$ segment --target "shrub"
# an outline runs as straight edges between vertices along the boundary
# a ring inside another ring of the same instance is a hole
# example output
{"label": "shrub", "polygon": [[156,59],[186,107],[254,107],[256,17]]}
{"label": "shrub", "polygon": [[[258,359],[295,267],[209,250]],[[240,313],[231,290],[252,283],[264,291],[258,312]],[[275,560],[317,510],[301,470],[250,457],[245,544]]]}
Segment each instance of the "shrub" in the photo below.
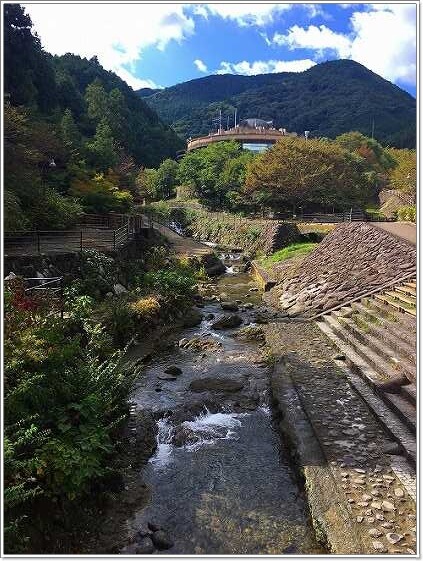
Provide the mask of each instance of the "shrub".
{"label": "shrub", "polygon": [[148,296],[150,297],[141,298],[134,302],[130,304],[131,309],[134,311],[138,318],[143,319],[149,319],[158,314],[160,310],[160,304],[156,298],[152,296]]}
{"label": "shrub", "polygon": [[416,206],[405,206],[400,208],[399,208],[396,213],[397,220],[403,221],[416,222]]}

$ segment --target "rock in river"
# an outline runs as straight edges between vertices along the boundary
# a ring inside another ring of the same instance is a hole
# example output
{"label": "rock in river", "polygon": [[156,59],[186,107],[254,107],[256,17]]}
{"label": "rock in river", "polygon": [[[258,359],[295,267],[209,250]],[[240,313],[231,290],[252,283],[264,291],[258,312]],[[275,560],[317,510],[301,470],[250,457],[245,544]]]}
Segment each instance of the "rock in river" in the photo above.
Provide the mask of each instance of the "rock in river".
{"label": "rock in river", "polygon": [[152,540],[154,545],[160,550],[166,550],[171,548],[174,544],[173,540],[162,530],[157,530],[159,531],[154,532],[152,536]]}
{"label": "rock in river", "polygon": [[223,315],[216,321],[210,326],[217,330],[234,328],[240,326],[242,323],[242,319],[239,315],[235,314],[229,315]]}
{"label": "rock in river", "polygon": [[236,392],[242,389],[244,385],[242,381],[229,378],[209,378],[204,378],[195,380],[190,383],[190,387],[191,391],[197,392],[206,391],[214,391],[218,392],[231,393]]}
{"label": "rock in river", "polygon": [[221,306],[223,310],[237,312],[239,308],[236,302],[224,301],[226,302],[221,302]]}
{"label": "rock in river", "polygon": [[177,376],[172,375],[167,373],[162,373],[157,376],[157,378],[160,380],[169,381],[173,381],[177,379]]}
{"label": "rock in river", "polygon": [[151,554],[155,551],[155,547],[151,538],[147,536],[141,539],[136,548],[136,554]]}
{"label": "rock in river", "polygon": [[178,367],[173,365],[171,366],[170,366],[164,370],[165,373],[170,375],[173,376],[178,376],[182,374],[182,370]]}
{"label": "rock in river", "polygon": [[186,313],[184,318],[183,321],[183,326],[187,328],[194,327],[200,324],[203,318],[203,314],[194,308],[193,308]]}

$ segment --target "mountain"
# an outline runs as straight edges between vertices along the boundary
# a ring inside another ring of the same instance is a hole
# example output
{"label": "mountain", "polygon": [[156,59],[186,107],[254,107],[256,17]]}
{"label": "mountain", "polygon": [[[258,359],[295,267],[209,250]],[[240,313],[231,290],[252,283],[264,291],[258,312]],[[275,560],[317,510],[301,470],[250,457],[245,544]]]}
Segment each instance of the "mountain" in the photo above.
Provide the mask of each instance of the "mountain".
{"label": "mountain", "polygon": [[53,57],[57,86],[57,103],[62,109],[69,108],[76,118],[82,132],[89,138],[95,131],[87,116],[86,104],[84,97],[87,87],[95,81],[99,81],[108,95],[114,89],[119,90],[124,108],[125,119],[122,126],[127,152],[133,156],[136,163],[149,167],[154,167],[160,164],[162,160],[169,157],[173,158],[176,152],[185,147],[183,142],[172,129],[161,120],[155,110],[145,103],[143,99],[124,81],[112,72],[105,70],[99,63],[96,57],[88,59],[68,53],[62,56]]}
{"label": "mountain", "polygon": [[251,76],[229,75],[214,75],[182,83],[147,95],[146,89],[137,92],[150,107],[183,138],[207,134],[212,130],[212,123],[222,109],[223,125],[233,124],[234,109],[238,110],[238,119],[255,117],[273,121],[276,127],[303,134],[305,129],[311,131],[311,136],[323,136],[332,138],[354,129],[370,136],[374,126],[374,137],[384,145],[414,148],[416,140],[416,100],[402,89],[372,72],[362,65],[351,60],[335,60],[316,65],[301,73],[279,73]]}

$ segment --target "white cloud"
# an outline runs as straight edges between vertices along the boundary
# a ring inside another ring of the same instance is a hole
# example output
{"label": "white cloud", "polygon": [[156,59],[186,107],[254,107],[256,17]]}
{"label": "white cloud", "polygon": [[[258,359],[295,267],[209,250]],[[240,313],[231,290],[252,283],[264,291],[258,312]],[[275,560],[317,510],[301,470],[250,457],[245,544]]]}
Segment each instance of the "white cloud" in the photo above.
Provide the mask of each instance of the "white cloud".
{"label": "white cloud", "polygon": [[372,4],[366,5],[366,11],[354,11],[350,18],[350,33],[344,34],[336,32],[324,25],[303,28],[296,25],[290,28],[286,34],[275,33],[272,40],[273,44],[286,46],[291,50],[300,48],[314,50],[319,58],[325,53],[332,52],[338,57],[352,59],[362,64],[371,70],[389,80],[395,82],[399,81],[408,84],[414,84],[416,79],[416,6],[412,4]]}
{"label": "white cloud", "polygon": [[200,59],[196,59],[195,61],[194,59],[194,64],[200,72],[206,73],[208,70],[208,69],[205,63]]}
{"label": "white cloud", "polygon": [[317,26],[311,25],[306,29],[295,25],[291,27],[286,35],[275,33],[273,39],[273,43],[286,46],[291,50],[299,48],[303,48],[315,50],[321,53],[325,50],[332,50],[336,52],[339,57],[348,57],[351,46],[351,42],[349,38],[342,34],[333,31],[324,25]]}
{"label": "white cloud", "polygon": [[248,25],[264,26],[273,22],[276,15],[280,13],[291,9],[294,6],[290,4],[270,4],[258,2],[256,4],[240,3],[233,4],[227,3],[202,4],[194,7],[194,14],[202,16],[206,18],[210,15],[232,20],[236,22],[239,26],[250,26]]}
{"label": "white cloud", "polygon": [[144,80],[133,76],[135,64],[141,57],[144,49],[153,46],[163,50],[170,41],[182,41],[194,32],[194,19],[185,13],[183,4],[96,4],[82,3],[78,4],[54,3],[43,4],[33,3],[23,5],[29,14],[46,50],[54,54],[60,55],[70,52],[89,58],[95,55],[106,69],[113,71],[133,87],[158,87],[150,80]]}
{"label": "white cloud", "polygon": [[232,63],[224,61],[220,62],[220,68],[214,73],[219,74],[230,74],[252,75],[283,72],[301,72],[310,68],[316,64],[315,62],[309,59],[286,61],[279,60],[257,61],[252,62],[244,61],[236,63]]}

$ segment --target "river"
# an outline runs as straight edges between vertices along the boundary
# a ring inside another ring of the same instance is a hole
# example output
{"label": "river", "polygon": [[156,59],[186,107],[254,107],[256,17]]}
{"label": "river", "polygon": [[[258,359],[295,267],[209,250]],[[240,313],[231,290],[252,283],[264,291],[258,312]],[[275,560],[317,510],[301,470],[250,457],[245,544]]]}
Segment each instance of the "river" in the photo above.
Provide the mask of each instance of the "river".
{"label": "river", "polygon": [[[201,325],[181,331],[179,338],[190,342],[194,337],[198,346],[205,342],[205,347],[193,349],[184,341],[178,346],[158,353],[148,365],[137,382],[132,398],[135,408],[152,412],[158,424],[157,450],[139,475],[150,489],[150,500],[132,516],[128,523],[131,528],[148,534],[147,523],[152,523],[164,529],[172,547],[154,553],[171,554],[302,554],[323,553],[322,548],[316,541],[301,488],[291,465],[288,451],[275,428],[269,398],[269,370],[258,342],[234,337],[240,328],[217,330],[211,324],[224,313],[217,298],[238,303],[238,314],[243,320],[241,327],[256,325],[257,313],[266,314],[257,288],[247,273],[239,272],[240,254],[224,255],[227,270],[207,292],[216,299],[205,298]],[[171,366],[179,368],[182,373],[167,381],[163,371]]]}

